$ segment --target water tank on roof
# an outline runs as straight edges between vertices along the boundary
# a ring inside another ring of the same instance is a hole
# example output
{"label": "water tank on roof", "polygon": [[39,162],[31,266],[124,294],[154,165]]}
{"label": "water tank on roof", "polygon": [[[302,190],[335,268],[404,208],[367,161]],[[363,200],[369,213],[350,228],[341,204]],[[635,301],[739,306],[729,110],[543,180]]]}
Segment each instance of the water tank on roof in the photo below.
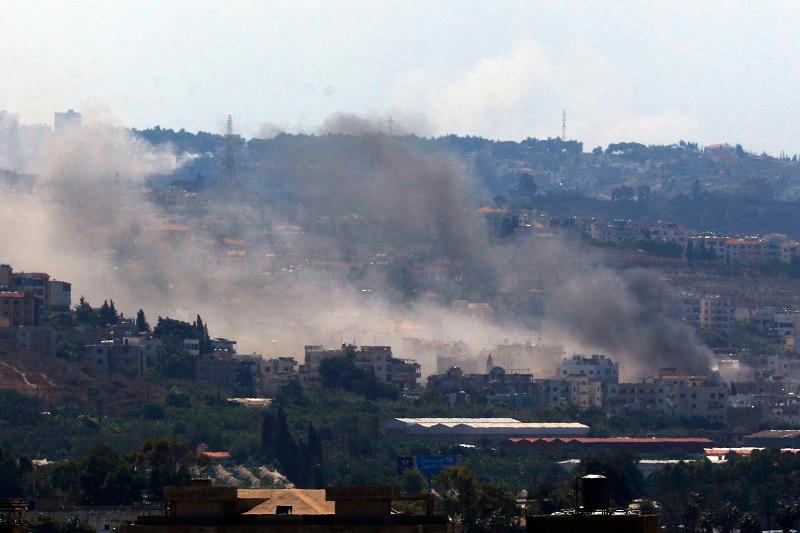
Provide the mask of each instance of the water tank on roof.
{"label": "water tank on roof", "polygon": [[608,481],[606,477],[602,475],[591,475],[583,476],[580,480],[580,492],[582,495],[582,504],[584,510],[591,511],[608,510]]}

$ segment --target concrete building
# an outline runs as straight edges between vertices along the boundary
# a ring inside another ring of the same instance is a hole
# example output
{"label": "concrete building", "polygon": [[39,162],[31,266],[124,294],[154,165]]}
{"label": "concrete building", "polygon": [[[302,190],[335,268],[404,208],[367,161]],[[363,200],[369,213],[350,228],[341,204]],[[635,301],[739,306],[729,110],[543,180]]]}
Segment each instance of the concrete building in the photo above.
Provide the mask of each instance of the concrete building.
{"label": "concrete building", "polygon": [[196,380],[201,383],[214,387],[229,394],[234,394],[236,389],[237,379],[237,370],[236,360],[231,356],[202,355],[198,359],[196,365]]}
{"label": "concrete building", "polygon": [[0,290],[0,318],[4,319],[8,327],[17,327],[22,326],[31,327],[38,324],[38,317],[36,311],[36,302],[33,295],[19,291],[4,291]]}
{"label": "concrete building", "polygon": [[233,393],[239,397],[257,397],[262,389],[261,378],[262,380],[262,368],[263,360],[262,356],[255,354],[244,356],[234,356],[236,363],[236,387]]}
{"label": "concrete building", "polygon": [[277,357],[263,360],[261,367],[261,388],[260,395],[263,396],[273,398],[279,394],[291,381],[299,381],[298,364],[296,360],[292,357]]}
{"label": "concrete building", "polygon": [[54,280],[46,273],[15,272],[9,264],[0,264],[0,290],[17,291],[32,295],[35,301],[35,310],[37,323],[46,319],[49,314],[55,312],[64,312],[69,311],[71,304],[71,284],[66,282]]}
{"label": "concrete building", "polygon": [[151,334],[147,333],[124,336],[121,341],[123,345],[138,346],[142,351],[146,368],[151,368],[155,366],[161,345],[161,339],[155,337]]}
{"label": "concrete building", "polygon": [[729,331],[735,324],[736,305],[734,301],[730,298],[719,295],[702,295],[684,294],[682,301],[683,305],[682,314],[683,320],[696,328],[702,328],[715,329],[721,331]]}
{"label": "concrete building", "polygon": [[113,348],[113,342],[102,342],[97,344],[92,344],[84,346],[83,351],[83,360],[89,364],[97,373],[104,374],[110,374],[110,364],[111,352]]}
{"label": "concrete building", "polygon": [[216,354],[227,354],[236,355],[236,346],[237,342],[235,341],[223,338],[217,338],[211,339],[211,343],[212,351]]}
{"label": "concrete building", "polygon": [[343,344],[340,349],[329,349],[316,345],[305,345],[304,362],[299,369],[300,381],[304,388],[313,388],[320,385],[320,377],[319,373],[321,362],[327,358],[348,357],[352,358],[356,367],[372,372],[378,382],[395,384],[402,388],[415,388],[421,373],[420,365],[414,360],[394,358],[390,346],[362,346],[358,348],[354,345]]}
{"label": "concrete building", "polygon": [[146,366],[146,359],[142,347],[134,344],[123,344],[108,340],[93,344],[85,345],[83,349],[83,359],[92,366],[96,372],[106,374],[119,374],[129,377],[142,377]]}
{"label": "concrete building", "polygon": [[[402,496],[396,487],[338,487],[321,490],[312,489],[238,489],[234,487],[212,486],[209,480],[194,480],[191,486],[164,488],[166,514],[159,516],[143,516],[121,530],[128,533],[162,533],[178,531],[231,532],[283,532],[294,531],[372,533],[448,533],[454,531],[446,516],[434,515],[433,498],[429,495]],[[392,501],[419,500],[425,502],[425,514],[406,515],[392,512]]]}
{"label": "concrete building", "polygon": [[581,354],[575,354],[570,358],[564,359],[556,373],[556,377],[562,379],[572,376],[583,376],[591,380],[600,382],[602,390],[602,398],[601,403],[612,401],[615,395],[619,381],[619,363],[615,362],[606,356],[598,354],[594,354],[589,357]]}
{"label": "concrete building", "polygon": [[617,399],[614,407],[617,412],[625,413],[650,412],[664,415],[686,417],[700,417],[711,421],[723,423],[727,422],[727,411],[729,388],[716,377],[702,376],[685,376],[662,373],[662,375],[643,379],[641,383],[623,383],[619,385]]}
{"label": "concrete building", "polygon": [[57,134],[71,131],[80,127],[82,122],[82,118],[81,114],[69,108],[66,112],[58,112],[54,113],[54,132]]}
{"label": "concrete building", "polygon": [[482,393],[487,393],[495,395],[516,394],[521,395],[532,395],[533,374],[525,374],[507,373],[505,369],[492,364],[491,369],[484,374],[464,374],[460,367],[453,367],[443,374],[428,376],[427,389],[447,394],[464,392],[471,395]]}
{"label": "concrete building", "polygon": [[572,405],[582,409],[586,409],[595,407],[599,408],[603,406],[602,383],[582,375],[570,375],[563,377],[533,380],[534,394],[538,399],[538,405],[545,407],[559,407]]}
{"label": "concrete building", "polygon": [[183,349],[189,354],[193,356],[200,356],[200,339],[187,338],[189,339],[183,339]]}
{"label": "concrete building", "polygon": [[40,326],[38,327],[21,327],[13,328],[16,338],[16,345],[17,349],[27,351],[34,353],[53,357],[56,355],[58,344],[58,334],[52,327]]}
{"label": "concrete building", "polygon": [[71,283],[54,280],[49,280],[47,287],[48,303],[48,313],[67,312],[71,309]]}

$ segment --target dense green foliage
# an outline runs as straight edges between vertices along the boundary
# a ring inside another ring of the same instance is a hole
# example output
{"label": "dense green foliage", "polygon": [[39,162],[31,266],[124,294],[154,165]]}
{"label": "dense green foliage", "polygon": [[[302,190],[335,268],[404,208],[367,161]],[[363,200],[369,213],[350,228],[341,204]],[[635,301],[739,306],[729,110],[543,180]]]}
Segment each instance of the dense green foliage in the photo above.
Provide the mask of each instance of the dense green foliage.
{"label": "dense green foliage", "polygon": [[652,475],[650,492],[661,505],[662,523],[675,529],[682,523],[687,531],[704,531],[704,523],[714,524],[720,531],[730,531],[735,527],[753,530],[753,525],[783,529],[787,531],[800,525],[800,511],[797,502],[800,497],[800,458],[797,454],[781,453],[777,450],[754,452],[750,458],[730,456],[726,464],[718,466],[705,462],[683,463],[666,468]]}
{"label": "dense green foliage", "polygon": [[53,516],[45,514],[40,514],[25,521],[24,528],[27,532],[34,533],[95,533],[95,529],[90,524],[76,516],[72,516],[64,520],[59,519]]}

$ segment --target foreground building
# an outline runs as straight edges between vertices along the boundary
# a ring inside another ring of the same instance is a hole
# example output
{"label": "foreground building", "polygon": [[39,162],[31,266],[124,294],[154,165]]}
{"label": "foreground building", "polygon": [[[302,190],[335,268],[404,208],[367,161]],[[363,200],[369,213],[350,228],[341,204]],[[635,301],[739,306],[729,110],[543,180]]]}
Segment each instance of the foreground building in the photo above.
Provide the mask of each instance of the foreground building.
{"label": "foreground building", "polygon": [[[123,527],[122,531],[130,533],[154,533],[202,531],[206,533],[243,531],[252,532],[374,532],[397,533],[445,533],[453,531],[446,516],[433,515],[432,495],[402,497],[395,487],[338,487],[321,490],[309,489],[240,489],[224,486],[212,486],[210,480],[195,480],[189,487],[165,487],[166,514],[159,516],[141,516],[133,524]],[[426,502],[426,513],[422,515],[394,514],[391,502],[400,500],[422,500]]]}

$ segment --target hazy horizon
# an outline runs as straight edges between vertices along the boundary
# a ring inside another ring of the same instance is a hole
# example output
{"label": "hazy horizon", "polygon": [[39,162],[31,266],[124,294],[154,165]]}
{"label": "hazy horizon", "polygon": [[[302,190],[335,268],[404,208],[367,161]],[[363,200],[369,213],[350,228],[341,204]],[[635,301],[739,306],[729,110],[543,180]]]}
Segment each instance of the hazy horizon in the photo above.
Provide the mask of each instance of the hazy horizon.
{"label": "hazy horizon", "polygon": [[18,113],[23,123],[51,123],[53,112],[70,108],[135,128],[155,127],[222,132],[225,114],[234,115],[239,132],[251,137],[266,128],[309,133],[335,112],[349,112],[385,121],[387,117],[422,135],[467,134],[499,139],[543,138],[560,136],[562,110],[567,111],[567,138],[584,141],[586,148],[621,141],[672,143],[682,139],[704,143],[740,143],[752,151],[800,153],[794,115],[800,71],[794,67],[800,37],[795,30],[800,14],[789,2],[760,3],[757,7],[743,2],[690,4],[602,3],[506,3],[490,6],[477,3],[445,2],[431,6],[417,1],[393,5],[358,3],[313,4],[278,2],[267,5],[172,2],[100,3],[6,2],[0,22],[0,69],[7,74],[0,90],[0,109]]}

